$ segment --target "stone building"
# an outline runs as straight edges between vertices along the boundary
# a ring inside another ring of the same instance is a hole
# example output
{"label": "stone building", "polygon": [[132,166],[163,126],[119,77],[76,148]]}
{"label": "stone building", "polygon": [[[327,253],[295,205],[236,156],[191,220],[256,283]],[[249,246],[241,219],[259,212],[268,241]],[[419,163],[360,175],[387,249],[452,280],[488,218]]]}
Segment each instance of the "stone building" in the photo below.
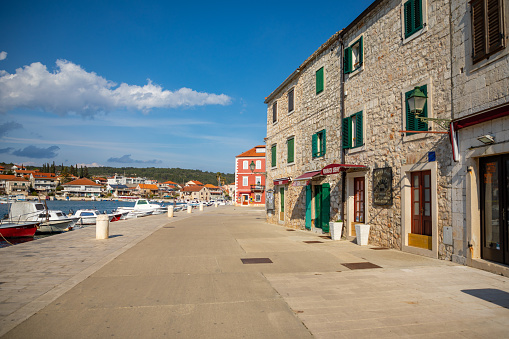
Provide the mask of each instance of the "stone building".
{"label": "stone building", "polygon": [[304,228],[318,232],[328,233],[329,219],[339,213],[341,185],[336,181],[321,175],[320,171],[324,166],[339,160],[341,152],[340,137],[340,115],[339,104],[341,61],[340,52],[339,32],[331,37],[305,61],[277,88],[264,100],[268,106],[267,113],[266,162],[267,173],[266,190],[272,199],[268,197],[268,222],[279,223],[292,228]]}
{"label": "stone building", "polygon": [[452,215],[453,239],[454,249],[452,257],[453,261],[495,271],[509,275],[507,267],[499,264],[509,264],[509,173],[509,49],[508,45],[509,21],[509,0],[475,0],[470,2],[464,1],[452,2],[452,72],[453,90],[452,103],[454,143],[456,150],[453,170]]}
{"label": "stone building", "polygon": [[[443,242],[444,229],[451,234],[451,176],[452,164],[451,145],[446,133],[433,119],[451,119],[450,24],[450,9],[449,2],[442,0],[380,0],[374,2],[347,27],[333,36],[312,55],[267,98],[267,187],[274,190],[274,205],[268,205],[268,221],[292,227],[312,229],[328,233],[328,221],[343,218],[347,237],[355,235],[353,226],[357,223],[371,224],[370,244],[396,248],[430,257],[451,258],[452,246]],[[407,99],[416,86],[429,97],[420,119],[408,110]]]}

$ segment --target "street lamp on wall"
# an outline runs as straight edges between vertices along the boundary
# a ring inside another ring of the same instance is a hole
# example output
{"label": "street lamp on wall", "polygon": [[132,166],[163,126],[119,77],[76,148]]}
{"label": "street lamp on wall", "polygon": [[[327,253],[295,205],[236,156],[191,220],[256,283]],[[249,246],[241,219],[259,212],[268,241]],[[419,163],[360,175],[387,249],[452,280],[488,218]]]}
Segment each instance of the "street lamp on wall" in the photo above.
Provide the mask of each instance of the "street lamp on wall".
{"label": "street lamp on wall", "polygon": [[415,87],[413,91],[410,95],[407,100],[409,106],[410,112],[416,115],[416,116],[422,113],[428,97],[421,91],[419,87]]}
{"label": "street lamp on wall", "polygon": [[252,161],[249,166],[250,169],[252,173],[254,173],[256,166],[254,162],[255,161]]}

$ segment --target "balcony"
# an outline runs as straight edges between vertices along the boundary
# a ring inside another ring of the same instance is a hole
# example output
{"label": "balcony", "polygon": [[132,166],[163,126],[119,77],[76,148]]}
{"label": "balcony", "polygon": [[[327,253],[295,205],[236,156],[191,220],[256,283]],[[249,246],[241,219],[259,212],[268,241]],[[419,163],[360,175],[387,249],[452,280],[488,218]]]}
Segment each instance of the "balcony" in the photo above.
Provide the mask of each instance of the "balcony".
{"label": "balcony", "polygon": [[256,185],[250,185],[251,191],[252,192],[264,192],[265,187],[262,185],[258,184]]}

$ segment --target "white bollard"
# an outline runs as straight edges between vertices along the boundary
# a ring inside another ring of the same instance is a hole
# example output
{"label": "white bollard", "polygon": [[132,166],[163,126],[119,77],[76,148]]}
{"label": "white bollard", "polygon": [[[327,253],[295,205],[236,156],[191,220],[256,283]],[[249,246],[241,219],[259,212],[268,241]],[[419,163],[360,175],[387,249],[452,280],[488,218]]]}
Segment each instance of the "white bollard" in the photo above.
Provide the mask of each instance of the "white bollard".
{"label": "white bollard", "polygon": [[216,202],[215,204],[215,208],[217,208],[218,207],[218,203]]}
{"label": "white bollard", "polygon": [[173,206],[168,206],[168,217],[171,218],[174,216],[174,210]]}
{"label": "white bollard", "polygon": [[192,207],[193,206],[189,205],[187,207],[187,213],[192,213]]}
{"label": "white bollard", "polygon": [[204,209],[203,203],[200,203],[199,210],[201,211],[205,210]]}
{"label": "white bollard", "polygon": [[109,235],[109,216],[104,214],[102,215],[97,216],[96,223],[96,239],[108,239]]}

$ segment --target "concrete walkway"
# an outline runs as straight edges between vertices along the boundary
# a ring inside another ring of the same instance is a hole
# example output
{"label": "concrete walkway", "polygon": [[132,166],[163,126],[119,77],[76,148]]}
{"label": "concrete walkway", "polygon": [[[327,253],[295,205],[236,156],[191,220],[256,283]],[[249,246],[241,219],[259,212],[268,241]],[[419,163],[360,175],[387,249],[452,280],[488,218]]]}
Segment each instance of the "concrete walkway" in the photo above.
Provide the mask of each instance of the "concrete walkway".
{"label": "concrete walkway", "polygon": [[[0,269],[0,335],[9,338],[170,337],[195,338],[309,338],[410,337],[506,337],[509,332],[509,279],[471,268],[391,250],[376,250],[369,246],[361,247],[347,241],[333,241],[305,231],[287,231],[284,227],[266,224],[263,210],[222,206],[189,215],[180,211],[172,220],[163,215],[110,224],[112,239],[96,241],[93,227],[7,248],[0,249],[0,257],[4,260]],[[273,263],[243,263],[242,259],[251,259]]]}

